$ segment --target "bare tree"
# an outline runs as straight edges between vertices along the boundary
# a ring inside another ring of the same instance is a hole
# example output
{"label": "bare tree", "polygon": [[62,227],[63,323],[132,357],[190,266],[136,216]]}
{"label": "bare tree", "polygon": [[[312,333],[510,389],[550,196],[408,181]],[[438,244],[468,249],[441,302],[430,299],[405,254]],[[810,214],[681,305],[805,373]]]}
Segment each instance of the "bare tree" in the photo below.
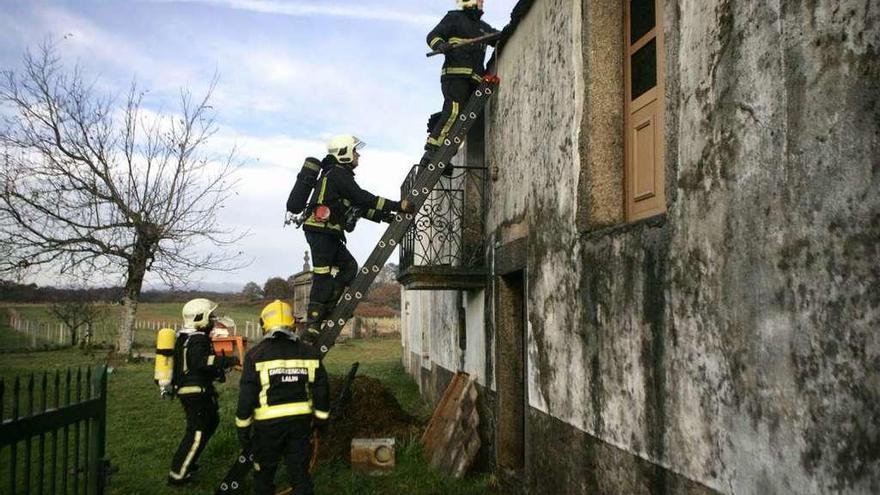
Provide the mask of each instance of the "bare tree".
{"label": "bare tree", "polygon": [[130,354],[136,311],[145,274],[150,271],[172,286],[183,282],[196,270],[228,270],[234,268],[239,254],[227,248],[240,238],[217,223],[217,214],[234,184],[234,150],[218,157],[206,150],[206,142],[217,130],[208,101],[216,82],[215,77],[204,97],[194,99],[189,91],[181,90],[179,113],[165,116],[142,107],[143,94],[133,85],[123,102],[97,93],[94,83],[87,83],[79,67],[66,72],[52,45],[46,43],[37,54],[25,53],[21,72],[6,70],[0,73],[0,144],[3,152],[0,177],[0,234],[10,247],[10,255],[0,260],[0,271],[12,271],[41,266],[88,278],[105,273],[124,279],[123,305],[116,347],[120,354]]}
{"label": "bare tree", "polygon": [[52,304],[49,309],[50,313],[70,330],[70,346],[76,346],[78,342],[78,338],[80,329],[84,330],[81,343],[84,346],[88,346],[91,342],[92,331],[95,327],[97,323],[101,322],[106,316],[106,306],[101,305],[95,301],[87,299],[83,297],[78,297],[71,301],[60,302]]}

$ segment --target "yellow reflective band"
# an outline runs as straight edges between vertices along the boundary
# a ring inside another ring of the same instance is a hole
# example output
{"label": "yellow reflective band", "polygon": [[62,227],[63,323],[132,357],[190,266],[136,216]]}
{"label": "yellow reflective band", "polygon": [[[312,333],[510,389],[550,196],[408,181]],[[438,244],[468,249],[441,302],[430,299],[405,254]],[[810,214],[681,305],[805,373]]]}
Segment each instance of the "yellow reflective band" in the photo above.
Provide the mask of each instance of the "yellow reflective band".
{"label": "yellow reflective band", "polygon": [[436,44],[441,43],[444,41],[443,38],[440,37],[436,37],[432,39],[429,44],[433,50],[434,47],[435,49]]}
{"label": "yellow reflective band", "polygon": [[[275,360],[259,362],[255,364],[255,370],[260,374],[261,389],[259,396],[259,402],[262,408],[273,407],[277,406],[268,406],[268,391],[271,385],[269,371],[273,369],[284,368],[303,368],[307,369],[309,383],[313,383],[315,378],[315,371],[320,365],[320,361],[316,359],[292,359],[286,360],[281,359]],[[260,416],[255,416],[258,421]]]}
{"label": "yellow reflective band", "polygon": [[252,415],[250,418],[244,419],[235,418],[235,423],[236,427],[241,428],[245,428],[250,426],[253,422],[254,420]]}
{"label": "yellow reflective band", "polygon": [[384,206],[386,201],[384,198],[380,197],[379,197],[377,201],[377,204],[376,209],[378,210],[382,210]]}
{"label": "yellow reflective band", "polygon": [[459,106],[458,102],[453,101],[451,110],[450,115],[447,121],[444,125],[442,129],[439,137],[441,141],[445,140],[445,139],[451,128],[458,116],[459,110]]}
{"label": "yellow reflective band", "polygon": [[310,402],[298,402],[296,403],[290,403],[271,406],[265,406],[255,409],[254,414],[254,419],[260,421],[289,416],[304,415],[312,414],[312,406]]}
{"label": "yellow reflective band", "polygon": [[311,219],[314,217],[310,217],[304,224],[315,227],[341,231],[342,229],[340,225],[321,222],[316,221]]}
{"label": "yellow reflective band", "polygon": [[322,181],[322,184],[318,199],[317,198],[317,203],[322,204],[323,204],[327,183],[327,179],[325,176]]}
{"label": "yellow reflective band", "polygon": [[202,435],[202,431],[195,431],[194,440],[192,445],[185,459],[181,468],[180,472],[176,473],[172,471],[168,474],[176,480],[180,480],[184,478],[186,474],[187,469],[200,445]]}
{"label": "yellow reflective band", "polygon": [[449,67],[443,69],[442,72],[443,75],[470,75],[474,72],[472,68],[467,68]]}
{"label": "yellow reflective band", "polygon": [[258,362],[254,365],[257,371],[280,368],[318,368],[320,365],[320,361],[316,359],[290,359],[286,360],[282,359],[268,361]]}
{"label": "yellow reflective band", "polygon": [[323,420],[328,419],[330,414],[329,411],[323,411],[315,410],[314,413],[315,417]]}
{"label": "yellow reflective band", "polygon": [[442,142],[438,139],[433,138],[429,137],[427,140],[427,144],[429,144],[439,146],[441,143]]}
{"label": "yellow reflective band", "polygon": [[448,42],[454,45],[456,45],[466,40],[464,38],[454,37],[450,37]]}
{"label": "yellow reflective band", "polygon": [[210,366],[214,364],[216,356],[214,355],[210,355],[207,360],[207,364]]}
{"label": "yellow reflective band", "polygon": [[178,388],[177,395],[181,395],[196,394],[204,392],[203,387],[199,386],[186,386],[179,389]]}
{"label": "yellow reflective band", "polygon": [[312,162],[310,161],[305,161],[303,167],[315,171],[319,171],[320,169],[320,165]]}
{"label": "yellow reflective band", "polygon": [[327,266],[315,266],[313,270],[315,274],[329,274],[331,271],[331,267]]}
{"label": "yellow reflective band", "polygon": [[264,407],[268,406],[268,391],[270,387],[269,369],[262,370],[256,369],[259,373],[261,385],[261,390],[259,394],[259,401],[260,405]]}
{"label": "yellow reflective band", "polygon": [[475,73],[470,77],[475,81],[478,82],[482,82],[482,77]]}

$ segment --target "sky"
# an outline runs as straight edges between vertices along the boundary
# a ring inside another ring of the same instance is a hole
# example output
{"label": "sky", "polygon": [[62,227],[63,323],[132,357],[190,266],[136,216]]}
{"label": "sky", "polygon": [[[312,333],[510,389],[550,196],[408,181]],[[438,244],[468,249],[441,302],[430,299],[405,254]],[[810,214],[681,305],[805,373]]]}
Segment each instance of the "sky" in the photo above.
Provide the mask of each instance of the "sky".
{"label": "sky", "polygon": [[[215,73],[220,78],[211,100],[219,130],[207,146],[218,153],[236,147],[241,165],[236,174],[239,182],[218,219],[225,226],[250,233],[238,245],[249,265],[236,272],[206,272],[194,274],[194,288],[234,290],[253,280],[261,285],[272,276],[286,277],[301,270],[307,245],[302,230],[282,226],[286,199],[305,156],[326,155],[326,140],[336,134],[353,134],[367,142],[355,178],[364,190],[397,200],[401,182],[423,151],[426,118],[442,106],[438,77],[443,57],[426,58],[425,35],[448,10],[456,8],[454,0],[81,0],[60,1],[0,0],[0,69],[18,69],[24,51],[48,39],[55,40],[65,65],[79,64],[85,72],[98,80],[98,89],[123,97],[133,80],[146,92],[145,108],[161,113],[176,109],[181,87],[203,95]],[[386,226],[362,220],[347,245],[359,262],[365,261]],[[505,25],[516,0],[486,0],[484,20],[499,29]],[[30,280],[42,285],[57,281],[53,272],[33,273]],[[148,276],[146,288],[160,288],[159,279]]]}

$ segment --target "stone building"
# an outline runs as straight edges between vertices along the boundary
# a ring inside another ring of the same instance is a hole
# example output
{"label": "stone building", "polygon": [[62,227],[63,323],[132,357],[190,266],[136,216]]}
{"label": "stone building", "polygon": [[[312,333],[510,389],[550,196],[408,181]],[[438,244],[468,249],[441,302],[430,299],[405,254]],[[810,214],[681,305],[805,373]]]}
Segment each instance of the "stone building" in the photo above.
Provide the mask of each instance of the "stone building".
{"label": "stone building", "polygon": [[480,128],[470,134],[457,164],[486,168],[481,254],[477,262],[414,267],[402,261],[400,280],[405,284],[402,335],[406,364],[428,399],[437,400],[455,371],[467,371],[479,381],[482,447],[478,465],[496,471],[511,493],[880,493],[880,52],[880,5],[864,0],[781,0],[753,2],[726,0],[522,0],[514,10],[515,25],[492,63],[501,81]]}

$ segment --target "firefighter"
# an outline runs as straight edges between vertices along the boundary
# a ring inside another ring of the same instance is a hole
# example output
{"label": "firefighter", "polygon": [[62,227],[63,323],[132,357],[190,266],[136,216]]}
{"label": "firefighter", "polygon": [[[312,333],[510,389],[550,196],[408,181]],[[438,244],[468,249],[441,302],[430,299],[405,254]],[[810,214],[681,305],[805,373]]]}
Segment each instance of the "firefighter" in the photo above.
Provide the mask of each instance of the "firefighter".
{"label": "firefighter", "polygon": [[[481,19],[483,12],[483,0],[457,0],[459,10],[449,11],[436,27],[427,35],[427,42],[432,50],[445,52],[445,60],[441,74],[441,86],[444,102],[440,118],[434,122],[425,146],[425,153],[420,162],[421,167],[427,165],[431,157],[443,143],[462,109],[479,84],[484,74],[485,44],[479,43],[457,48],[453,48],[458,44],[469,39],[499,32]],[[444,174],[450,175],[453,168],[449,167],[444,170]],[[495,46],[495,40],[487,43]]]}
{"label": "firefighter", "polygon": [[254,453],[254,482],[256,494],[275,494],[274,477],[282,457],[285,462],[289,478],[294,487],[294,495],[310,495],[314,493],[309,468],[312,451],[310,437],[313,429],[323,430],[329,417],[329,382],[320,354],[316,349],[297,340],[294,330],[294,318],[291,305],[276,299],[262,310],[260,322],[265,338],[246,354],[242,373],[236,417],[238,436],[242,449]]}
{"label": "firefighter", "polygon": [[313,277],[309,300],[304,338],[309,343],[314,343],[319,335],[322,322],[331,313],[343,291],[356,276],[358,268],[356,261],[346,248],[345,231],[352,231],[358,216],[377,222],[387,220],[393,212],[410,212],[414,209],[408,201],[397,202],[376,196],[360,188],[354,180],[354,170],[359,164],[359,150],[365,146],[364,142],[352,135],[341,135],[330,139],[328,146],[328,154],[322,161],[323,173],[314,190],[308,217],[303,224],[303,229],[312,254],[313,266]]}
{"label": "firefighter", "polygon": [[209,336],[214,325],[217,304],[207,299],[197,298],[186,303],[182,308],[183,327],[177,334],[174,350],[174,365],[173,382],[175,392],[184,410],[186,418],[186,430],[177,450],[173,457],[167,483],[174,485],[180,485],[189,482],[193,473],[198,470],[198,461],[200,456],[219,423],[217,395],[212,382],[225,380],[225,369],[236,365],[235,357],[220,357],[216,356]]}

